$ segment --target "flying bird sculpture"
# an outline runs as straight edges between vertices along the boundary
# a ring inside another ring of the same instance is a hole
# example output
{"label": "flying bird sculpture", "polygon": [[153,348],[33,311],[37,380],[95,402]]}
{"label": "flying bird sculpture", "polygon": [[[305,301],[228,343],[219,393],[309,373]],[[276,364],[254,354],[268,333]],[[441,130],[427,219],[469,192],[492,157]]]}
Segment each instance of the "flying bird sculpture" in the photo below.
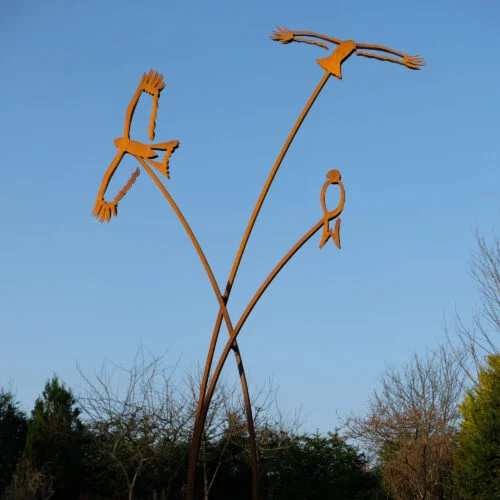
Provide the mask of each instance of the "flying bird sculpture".
{"label": "flying bird sculpture", "polygon": [[[117,216],[117,210],[118,204],[134,183],[140,172],[139,167],[134,171],[129,180],[112,201],[105,201],[104,196],[111,179],[126,154],[134,156],[140,163],[145,162],[156,169],[169,179],[169,160],[173,152],[180,145],[178,140],[148,145],[131,139],[130,131],[133,115],[139,100],[143,92],[150,94],[153,100],[152,109],[148,130],[148,136],[150,140],[154,140],[159,96],[165,85],[162,74],[152,70],[144,74],[127,109],[125,119],[123,136],[115,139],[114,143],[118,151],[104,175],[95,203],[92,214],[102,222],[109,222],[112,216]],[[165,151],[162,161],[153,160],[158,157],[157,151]]]}
{"label": "flying bird sculpture", "polygon": [[[272,40],[285,44],[295,42],[312,44],[323,48],[329,50],[327,42],[338,46],[334,50],[328,57],[317,59],[318,64],[329,73],[339,79],[342,79],[341,67],[343,62],[354,53],[358,56],[362,56],[395,63],[403,65],[410,69],[419,70],[421,66],[425,65],[424,61],[419,55],[411,56],[384,46],[378,45],[358,43],[352,40],[341,40],[318,33],[307,31],[292,31],[285,27],[277,27],[271,36]],[[388,57],[375,52],[382,52],[390,54]]]}

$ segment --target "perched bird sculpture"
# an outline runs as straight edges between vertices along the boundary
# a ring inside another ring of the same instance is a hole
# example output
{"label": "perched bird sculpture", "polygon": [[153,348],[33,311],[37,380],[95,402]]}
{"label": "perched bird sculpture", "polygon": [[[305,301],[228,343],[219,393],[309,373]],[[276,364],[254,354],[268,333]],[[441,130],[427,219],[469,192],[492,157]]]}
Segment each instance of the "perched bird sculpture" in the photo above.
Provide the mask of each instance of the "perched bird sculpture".
{"label": "perched bird sculpture", "polygon": [[[150,94],[153,99],[152,110],[148,130],[149,139],[154,141],[159,96],[165,85],[162,74],[151,70],[144,74],[127,109],[125,120],[123,137],[115,139],[114,143],[118,151],[104,175],[95,203],[92,214],[101,222],[110,221],[112,216],[117,216],[117,210],[118,204],[132,186],[140,172],[139,167],[135,170],[127,183],[111,202],[104,199],[104,195],[111,179],[126,154],[130,154],[139,160],[143,160],[169,178],[169,160],[173,152],[180,145],[178,140],[148,145],[131,139],[130,130],[132,118],[140,97],[143,92]],[[157,151],[165,151],[162,162],[153,160],[158,157]]]}
{"label": "perched bird sculpture", "polygon": [[[340,230],[341,218],[337,219],[333,230],[331,230],[329,224],[331,220],[338,217],[343,210],[345,202],[345,190],[341,179],[341,175],[339,171],[335,169],[328,172],[326,181],[321,189],[320,198],[324,214],[323,231],[319,247],[322,248],[328,240],[331,237],[335,244],[339,249],[341,248],[340,241]],[[335,209],[331,211],[328,211],[326,205],[326,192],[328,187],[336,184],[340,186],[340,199],[339,203]]]}

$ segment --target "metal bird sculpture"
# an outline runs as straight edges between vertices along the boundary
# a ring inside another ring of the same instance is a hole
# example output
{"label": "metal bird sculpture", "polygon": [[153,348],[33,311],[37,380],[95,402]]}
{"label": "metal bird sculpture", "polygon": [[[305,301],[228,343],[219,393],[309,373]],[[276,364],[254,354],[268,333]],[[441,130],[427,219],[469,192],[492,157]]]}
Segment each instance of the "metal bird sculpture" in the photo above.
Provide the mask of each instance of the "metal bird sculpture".
{"label": "metal bird sculpture", "polygon": [[[144,92],[150,94],[153,100],[152,109],[148,130],[149,139],[154,141],[159,96],[165,85],[162,74],[151,69],[148,73],[144,73],[133,97],[128,106],[125,117],[123,137],[115,139],[114,143],[118,151],[104,175],[95,203],[92,214],[102,222],[109,222],[112,216],[117,216],[117,210],[118,204],[134,183],[140,172],[139,167],[134,171],[129,180],[112,201],[105,201],[104,196],[111,179],[126,154],[134,156],[137,160],[146,162],[168,178],[169,178],[169,160],[173,152],[180,145],[178,140],[149,145],[130,139],[130,129],[133,115],[141,95]],[[153,160],[158,157],[157,151],[165,151],[162,162]]]}
{"label": "metal bird sculpture", "polygon": [[[327,179],[321,190],[320,197],[324,215],[323,230],[319,248],[322,248],[328,240],[331,237],[335,244],[339,249],[341,248],[340,241],[340,230],[341,218],[337,219],[333,230],[330,229],[329,224],[331,220],[338,217],[343,210],[345,203],[345,190],[341,178],[341,173],[337,170],[332,170],[327,173]],[[335,209],[331,211],[328,211],[326,205],[326,192],[328,187],[336,184],[340,186],[340,199],[339,203]]]}
{"label": "metal bird sculpture", "polygon": [[[328,56],[324,58],[317,59],[317,63],[326,71],[339,79],[342,79],[341,67],[343,62],[354,53],[358,56],[362,56],[395,63],[403,65],[410,69],[419,70],[421,66],[425,65],[424,61],[419,55],[411,56],[384,46],[378,45],[358,43],[352,40],[341,40],[318,33],[307,31],[292,31],[285,27],[278,27],[271,36],[272,40],[277,41],[283,44],[288,44],[294,42],[312,44],[323,48],[329,50],[328,46],[325,42],[337,45],[334,51]],[[365,50],[388,53],[391,56],[386,56],[379,54],[365,51]]]}

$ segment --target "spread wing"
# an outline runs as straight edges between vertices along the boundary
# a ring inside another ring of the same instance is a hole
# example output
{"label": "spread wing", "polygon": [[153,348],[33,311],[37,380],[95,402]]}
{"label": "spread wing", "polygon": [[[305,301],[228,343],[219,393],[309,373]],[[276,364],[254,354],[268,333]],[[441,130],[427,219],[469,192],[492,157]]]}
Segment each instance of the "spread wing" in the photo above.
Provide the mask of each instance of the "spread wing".
{"label": "spread wing", "polygon": [[127,109],[124,127],[124,137],[129,138],[130,136],[130,128],[133,115],[142,92],[150,94],[153,98],[152,107],[152,111],[148,128],[148,135],[150,140],[154,140],[155,133],[156,119],[158,108],[158,101],[160,96],[160,92],[165,88],[165,83],[163,80],[163,76],[158,72],[151,69],[148,73],[144,73],[133,97]]}
{"label": "spread wing", "polygon": [[[356,55],[362,56],[395,63],[403,65],[414,70],[418,70],[425,65],[425,61],[419,55],[411,56],[384,46],[369,44],[356,43]],[[326,49],[329,49],[324,42],[340,45],[344,41],[331,37],[329,37],[319,33],[308,31],[289,30],[288,28],[277,26],[277,30],[274,30],[270,38],[274,41],[284,44],[288,44],[294,42],[299,42],[317,45]],[[379,51],[391,54],[391,56],[385,56],[371,52],[359,51],[359,49],[367,49],[371,51]],[[322,42],[315,41],[317,39],[322,40]]]}

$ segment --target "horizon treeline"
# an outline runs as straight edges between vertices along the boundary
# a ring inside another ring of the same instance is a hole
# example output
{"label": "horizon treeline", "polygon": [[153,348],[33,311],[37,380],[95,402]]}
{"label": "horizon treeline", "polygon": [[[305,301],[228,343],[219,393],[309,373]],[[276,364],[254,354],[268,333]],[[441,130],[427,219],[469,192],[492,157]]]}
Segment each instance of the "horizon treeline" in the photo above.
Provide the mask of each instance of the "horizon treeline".
{"label": "horizon treeline", "polygon": [[[182,499],[185,495],[189,448],[194,419],[198,378],[188,375],[181,391],[160,368],[160,360],[141,349],[131,369],[125,370],[126,390],[120,391],[106,367],[92,381],[84,377],[86,388],[80,398],[55,375],[47,381],[29,416],[21,410],[12,392],[4,389],[0,393],[0,499]],[[259,391],[253,403],[260,463],[260,498],[302,499],[307,498],[386,498],[380,487],[377,472],[370,470],[367,458],[335,432],[309,434],[300,432],[298,419],[286,420],[277,408],[273,390]],[[218,389],[208,418],[198,465],[197,489],[199,499],[251,499],[251,469],[244,407],[236,391],[223,383]]]}

